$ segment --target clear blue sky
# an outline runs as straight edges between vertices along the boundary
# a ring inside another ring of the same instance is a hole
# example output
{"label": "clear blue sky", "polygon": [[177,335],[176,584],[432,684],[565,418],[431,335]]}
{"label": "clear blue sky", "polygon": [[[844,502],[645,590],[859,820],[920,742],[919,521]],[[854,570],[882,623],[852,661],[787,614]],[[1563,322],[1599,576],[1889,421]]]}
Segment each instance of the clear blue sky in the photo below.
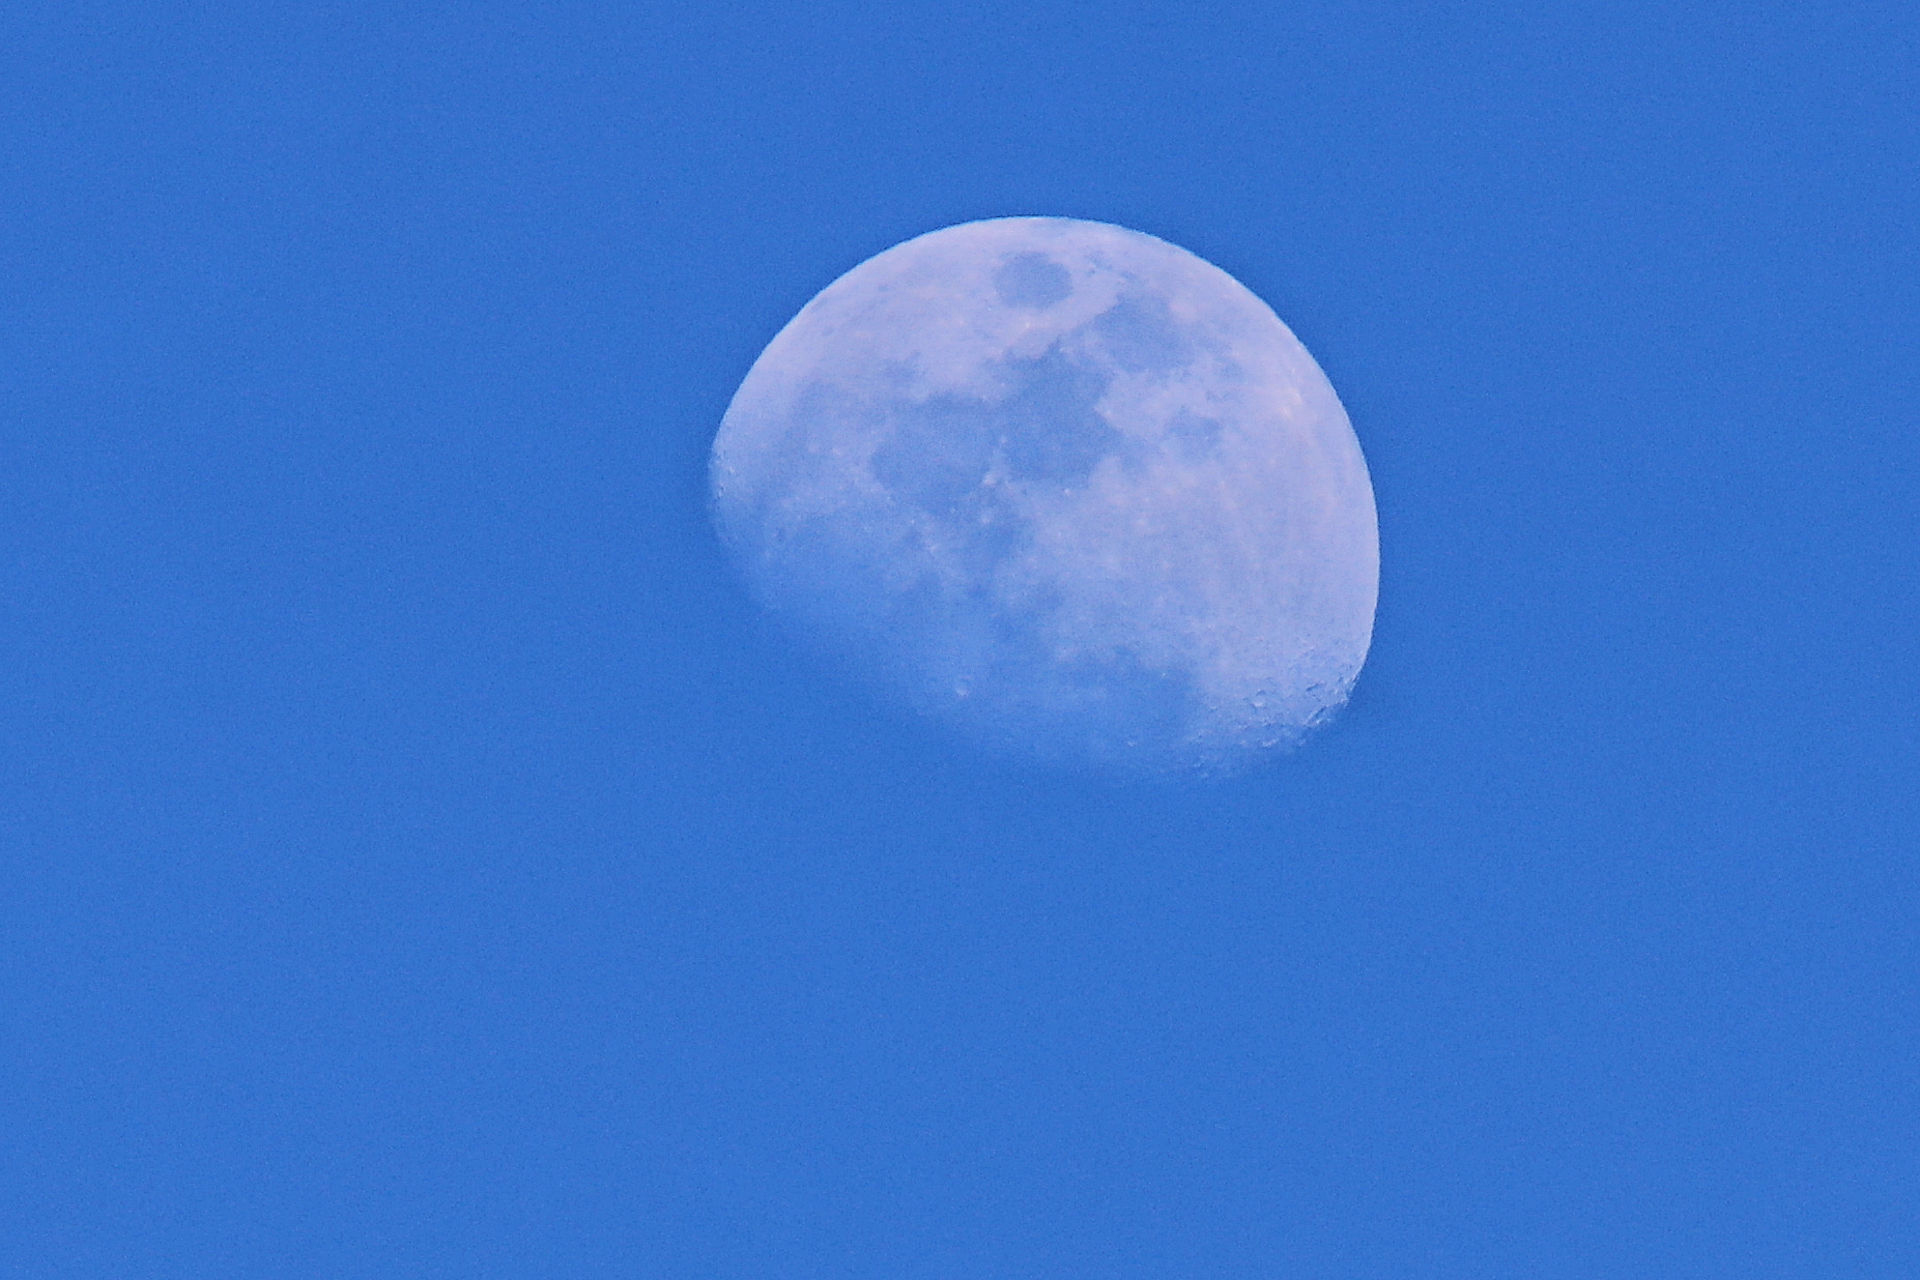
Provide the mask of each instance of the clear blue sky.
{"label": "clear blue sky", "polygon": [[[0,15],[0,1275],[27,1277],[1461,1277],[1901,1277],[1920,1275],[1920,78],[1920,12],[1908,4],[1175,6],[28,4]],[[870,706],[765,631],[727,570],[703,513],[706,448],[758,350],[814,291],[870,254],[935,226],[1012,213],[1115,221],[1193,249],[1260,293],[1305,340],[1345,399],[1374,473],[1384,554],[1376,644],[1348,715],[1295,760],[1230,783],[1125,786],[991,762]]]}

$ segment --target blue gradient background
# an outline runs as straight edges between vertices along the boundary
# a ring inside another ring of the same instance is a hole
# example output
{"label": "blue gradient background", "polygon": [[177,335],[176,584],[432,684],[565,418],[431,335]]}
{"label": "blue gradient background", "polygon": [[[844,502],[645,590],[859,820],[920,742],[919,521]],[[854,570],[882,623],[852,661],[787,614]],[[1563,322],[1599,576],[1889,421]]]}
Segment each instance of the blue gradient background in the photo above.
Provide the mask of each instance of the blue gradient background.
{"label": "blue gradient background", "polygon": [[[0,16],[0,1275],[30,1277],[1910,1277],[1920,1272],[1920,675],[1920,248],[1919,18],[1909,6],[1700,5],[1232,6],[418,6],[23,4]],[[1366,448],[1382,513],[1383,595],[1373,654],[1345,719],[1292,763],[1227,784],[1130,787],[988,762],[868,706],[763,628],[727,570],[704,513],[704,455],[730,394],[766,340],[822,285],[877,250],[937,225],[1016,212],[1099,218],[1160,235],[1224,267],[1274,306],[1330,373]]]}

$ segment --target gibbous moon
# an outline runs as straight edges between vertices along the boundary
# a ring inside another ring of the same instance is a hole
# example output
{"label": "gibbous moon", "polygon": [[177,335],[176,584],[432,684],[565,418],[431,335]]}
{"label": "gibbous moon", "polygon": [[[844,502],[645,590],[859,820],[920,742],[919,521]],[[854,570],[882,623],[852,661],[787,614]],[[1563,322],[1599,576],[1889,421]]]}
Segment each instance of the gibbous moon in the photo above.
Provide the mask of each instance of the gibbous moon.
{"label": "gibbous moon", "polygon": [[712,449],[713,518],[759,602],[886,693],[989,744],[1040,757],[1137,771],[1234,769],[1297,742],[1344,703],[1369,649],[1379,580],[1376,510],[1366,466],[1346,413],[1312,356],[1267,306],[1226,273],[1177,246],[1116,226],[1070,219],[1006,218],[957,225],[912,239],[865,261],[824,289],[768,344],[731,401]]}

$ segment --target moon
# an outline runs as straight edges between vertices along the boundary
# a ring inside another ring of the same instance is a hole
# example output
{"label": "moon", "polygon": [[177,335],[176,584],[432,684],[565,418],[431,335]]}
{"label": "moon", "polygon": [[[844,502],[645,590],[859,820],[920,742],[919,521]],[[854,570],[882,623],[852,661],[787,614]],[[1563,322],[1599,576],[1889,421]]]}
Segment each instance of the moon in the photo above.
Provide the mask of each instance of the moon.
{"label": "moon", "polygon": [[1345,703],[1371,644],[1379,564],[1376,506],[1365,462],[1347,414],[1312,356],[1266,304],[1224,271],[1167,242],[1108,223],[1025,216],[970,222],[918,236],[864,261],[816,295],[765,348],[726,409],[710,458],[712,517],[754,596],[805,640],[893,699],[991,747],[1060,762],[1131,771],[1232,771],[1297,744]]}

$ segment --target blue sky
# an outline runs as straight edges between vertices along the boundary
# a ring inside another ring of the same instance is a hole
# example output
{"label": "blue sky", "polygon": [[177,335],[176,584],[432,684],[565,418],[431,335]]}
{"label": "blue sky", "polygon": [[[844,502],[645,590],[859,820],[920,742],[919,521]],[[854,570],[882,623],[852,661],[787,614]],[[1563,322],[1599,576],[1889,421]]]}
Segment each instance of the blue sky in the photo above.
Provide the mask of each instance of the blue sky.
{"label": "blue sky", "polygon": [[[1901,1276],[1920,1272],[1920,801],[1920,573],[1918,20],[1907,6],[1220,6],[1201,16],[1173,6],[279,6],[15,5],[0,26],[0,1273],[19,1276],[1325,1277]],[[1329,372],[1366,450],[1380,509],[1383,582],[1373,651],[1347,715],[1295,759],[1231,782],[1128,785],[992,761],[870,705],[763,625],[728,570],[704,515],[705,455],[728,399],[764,343],[816,290],[870,254],[936,226],[1009,213],[1086,217],[1146,230],[1216,262],[1272,304]]]}

